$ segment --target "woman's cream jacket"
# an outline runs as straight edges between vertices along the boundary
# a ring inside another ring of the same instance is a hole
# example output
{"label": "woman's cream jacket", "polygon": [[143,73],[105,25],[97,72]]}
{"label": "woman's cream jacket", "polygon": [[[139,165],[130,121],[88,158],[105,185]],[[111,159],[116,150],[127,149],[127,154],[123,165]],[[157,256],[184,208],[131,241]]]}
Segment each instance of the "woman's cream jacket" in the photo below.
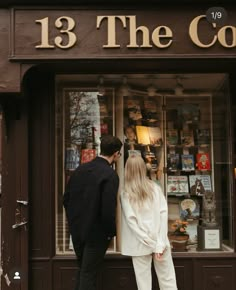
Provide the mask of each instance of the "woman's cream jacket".
{"label": "woman's cream jacket", "polygon": [[167,202],[159,185],[153,183],[154,189],[153,201],[145,201],[143,205],[139,208],[136,204],[131,204],[124,191],[120,194],[121,208],[121,252],[123,255],[136,256],[146,255],[152,253],[162,253],[166,247],[170,247],[169,239],[167,235],[168,227],[167,225],[168,221],[168,215]]}

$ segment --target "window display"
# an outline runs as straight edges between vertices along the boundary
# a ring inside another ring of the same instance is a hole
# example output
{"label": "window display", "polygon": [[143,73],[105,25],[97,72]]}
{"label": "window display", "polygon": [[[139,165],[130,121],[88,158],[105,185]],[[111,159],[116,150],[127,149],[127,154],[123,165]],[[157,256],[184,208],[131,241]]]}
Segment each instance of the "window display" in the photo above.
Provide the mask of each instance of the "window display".
{"label": "window display", "polygon": [[[57,186],[58,194],[63,195],[65,186],[69,179],[72,172],[81,164],[88,162],[97,156],[99,153],[100,138],[105,134],[113,134],[113,90],[107,90],[107,96],[101,96],[97,90],[72,88],[68,88],[63,90],[57,98],[56,106],[57,112],[56,134],[57,150],[56,152],[57,156]],[[73,253],[73,247],[70,235],[68,229],[67,220],[59,199],[57,210],[57,253]],[[110,246],[110,250],[114,250],[115,244],[114,240]]]}
{"label": "window display", "polygon": [[157,99],[153,97],[149,97],[146,95],[133,95],[135,96],[123,97],[124,109],[123,122],[124,120],[124,165],[126,160],[130,154],[140,154],[146,162],[148,177],[158,182],[161,176],[158,173],[163,165],[163,141],[161,125],[162,127],[162,116],[161,107],[158,103]]}
{"label": "window display", "polygon": [[[81,164],[89,161],[99,154],[100,137],[105,134],[114,134],[124,142],[123,151],[123,160],[119,161],[116,169],[120,177],[120,188],[122,189],[125,162],[130,154],[140,154],[145,161],[148,177],[161,186],[168,202],[169,221],[168,228],[173,251],[182,252],[219,251],[231,251],[233,246],[231,217],[232,213],[232,206],[231,202],[233,175],[231,146],[230,101],[226,74],[199,74],[183,76],[192,85],[192,89],[177,95],[174,89],[174,80],[173,75],[161,75],[154,78],[160,88],[157,92],[146,84],[151,81],[147,75],[131,75],[126,78],[126,91],[124,88],[123,75],[104,75],[102,85],[107,84],[102,91],[98,90],[97,83],[98,75],[80,75],[81,80],[88,80],[90,84],[88,89],[79,84],[75,86],[63,85],[56,97],[56,190],[57,194],[56,237],[56,248],[57,254],[66,254],[73,253],[72,246],[61,201],[65,185],[74,169]],[[116,218],[118,222],[117,238],[113,239],[109,249],[110,252],[119,252],[119,206]],[[202,83],[209,85],[208,89],[200,89]],[[214,240],[211,247],[211,233]],[[173,91],[169,90],[172,83]]]}
{"label": "window display", "polygon": [[214,193],[214,186],[212,184],[212,175],[211,160],[213,155],[211,134],[212,130],[211,116],[210,111],[211,97],[206,95],[205,97],[178,97],[174,96],[166,97],[166,143],[167,165],[167,195],[172,197],[168,203],[170,213],[172,210],[172,202],[174,207],[178,204],[179,209],[175,216],[172,215],[169,219],[169,235],[171,242],[175,231],[175,220],[179,220],[187,222],[186,232],[179,235],[188,235],[188,238],[185,250],[196,250],[198,242],[197,228],[202,224],[203,196],[208,192]]}

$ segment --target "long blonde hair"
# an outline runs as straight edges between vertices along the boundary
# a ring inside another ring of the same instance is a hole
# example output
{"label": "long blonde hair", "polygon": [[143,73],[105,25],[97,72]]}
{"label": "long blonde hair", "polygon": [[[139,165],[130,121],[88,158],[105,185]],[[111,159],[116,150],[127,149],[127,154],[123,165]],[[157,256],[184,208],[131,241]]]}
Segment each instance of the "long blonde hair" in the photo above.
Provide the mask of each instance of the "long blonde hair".
{"label": "long blonde hair", "polygon": [[125,167],[125,193],[131,202],[140,205],[145,201],[148,200],[153,200],[153,194],[154,190],[153,181],[149,180],[147,176],[147,172],[146,165],[144,161],[141,156],[136,155],[132,155],[127,159]]}

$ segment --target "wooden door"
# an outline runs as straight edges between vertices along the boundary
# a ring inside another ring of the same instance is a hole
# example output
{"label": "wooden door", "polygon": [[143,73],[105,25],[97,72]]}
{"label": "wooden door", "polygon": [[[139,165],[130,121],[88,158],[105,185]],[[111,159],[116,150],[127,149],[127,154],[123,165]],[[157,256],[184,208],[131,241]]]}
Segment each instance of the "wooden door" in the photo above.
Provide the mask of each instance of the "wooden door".
{"label": "wooden door", "polygon": [[1,283],[2,290],[10,289],[21,290],[28,290],[28,133],[27,106],[25,101],[13,99],[3,103],[3,127],[1,139],[2,141],[2,238],[1,242],[2,252],[2,269],[3,273]]}

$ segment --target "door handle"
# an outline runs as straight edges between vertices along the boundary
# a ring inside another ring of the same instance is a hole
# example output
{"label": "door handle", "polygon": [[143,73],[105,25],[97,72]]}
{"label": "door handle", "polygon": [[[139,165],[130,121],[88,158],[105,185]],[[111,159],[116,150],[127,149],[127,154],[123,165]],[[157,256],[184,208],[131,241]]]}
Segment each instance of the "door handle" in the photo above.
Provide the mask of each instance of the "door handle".
{"label": "door handle", "polygon": [[24,222],[17,223],[11,226],[13,227],[11,228],[15,229],[22,226],[26,225],[28,222],[26,221]]}
{"label": "door handle", "polygon": [[17,203],[25,205],[28,205],[28,201],[24,200],[16,200]]}

